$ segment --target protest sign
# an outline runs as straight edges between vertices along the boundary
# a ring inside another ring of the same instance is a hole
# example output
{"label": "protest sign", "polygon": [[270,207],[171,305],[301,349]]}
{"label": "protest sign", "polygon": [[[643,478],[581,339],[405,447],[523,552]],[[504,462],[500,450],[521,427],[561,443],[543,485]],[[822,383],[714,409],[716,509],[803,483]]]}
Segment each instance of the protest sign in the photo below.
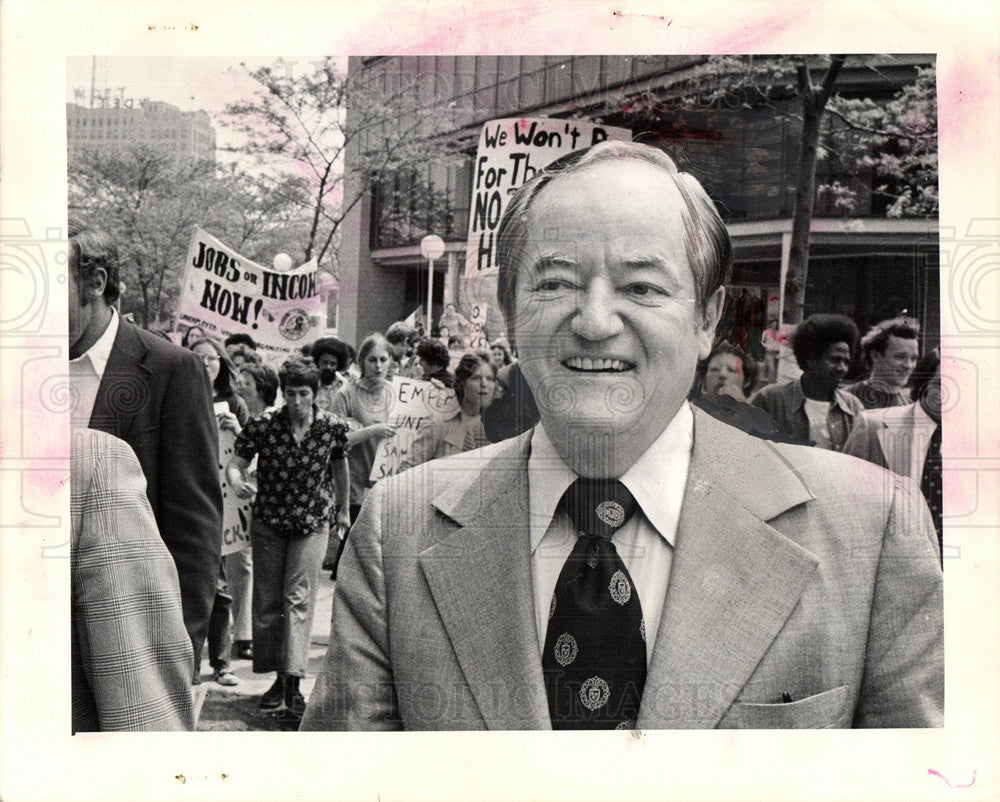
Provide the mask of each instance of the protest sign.
{"label": "protest sign", "polygon": [[629,141],[632,135],[628,129],[599,125],[576,120],[524,117],[493,120],[485,123],[481,131],[473,172],[472,200],[464,277],[465,281],[462,306],[472,326],[468,341],[471,349],[483,349],[488,346],[486,331],[492,331],[494,337],[503,331],[503,320],[495,301],[498,264],[497,260],[496,233],[509,199],[517,189],[554,160],[576,150],[582,150],[607,139]]}
{"label": "protest sign", "polygon": [[[252,500],[239,498],[229,484],[225,475],[225,467],[234,455],[234,447],[236,436],[231,430],[219,429],[219,468],[223,502],[223,530],[222,555],[238,552],[250,546],[249,529],[251,516]],[[224,401],[214,403],[215,414],[229,413],[228,404]]]}
{"label": "protest sign", "polygon": [[459,412],[459,405],[453,390],[445,387],[438,382],[396,377],[392,378],[392,393],[387,422],[396,427],[396,434],[379,442],[369,479],[376,481],[398,472],[400,466],[421,427],[449,419]]}
{"label": "protest sign", "polygon": [[185,326],[199,326],[208,334],[221,338],[237,333],[249,333],[258,344],[258,351],[267,363],[276,364],[320,334],[326,327],[326,309],[315,258],[295,269],[282,272],[267,269],[247,259],[196,225],[189,247],[178,307],[178,321]]}

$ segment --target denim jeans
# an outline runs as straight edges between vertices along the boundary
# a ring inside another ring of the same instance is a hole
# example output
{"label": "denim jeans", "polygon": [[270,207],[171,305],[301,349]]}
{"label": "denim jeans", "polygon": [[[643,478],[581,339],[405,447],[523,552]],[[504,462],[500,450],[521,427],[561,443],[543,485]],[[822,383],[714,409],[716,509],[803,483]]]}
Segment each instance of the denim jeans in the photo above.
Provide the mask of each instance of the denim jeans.
{"label": "denim jeans", "polygon": [[320,567],[327,546],[328,524],[324,523],[321,528],[307,534],[277,530],[255,519],[250,527],[254,569],[252,606],[253,614],[253,672],[260,673],[279,671],[290,675],[304,677],[306,671]]}

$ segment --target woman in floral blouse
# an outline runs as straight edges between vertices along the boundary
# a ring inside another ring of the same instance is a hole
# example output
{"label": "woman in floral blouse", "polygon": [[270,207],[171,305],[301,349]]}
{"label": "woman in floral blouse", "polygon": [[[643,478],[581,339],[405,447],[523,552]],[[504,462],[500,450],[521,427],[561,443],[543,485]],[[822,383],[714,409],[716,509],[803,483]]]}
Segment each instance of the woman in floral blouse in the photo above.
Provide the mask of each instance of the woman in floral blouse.
{"label": "woman in floral blouse", "polygon": [[[236,440],[235,455],[227,466],[227,479],[239,497],[248,498],[256,492],[251,533],[254,566],[253,609],[253,669],[255,673],[277,672],[276,680],[260,701],[261,710],[277,711],[284,707],[298,720],[306,707],[298,685],[305,673],[320,566],[326,548],[331,507],[337,503],[336,525],[348,526],[349,489],[346,447],[347,424],[336,416],[319,409],[313,402],[320,378],[316,367],[297,358],[283,363],[278,378],[286,406],[250,420]],[[245,470],[256,453],[258,489],[246,480]]]}

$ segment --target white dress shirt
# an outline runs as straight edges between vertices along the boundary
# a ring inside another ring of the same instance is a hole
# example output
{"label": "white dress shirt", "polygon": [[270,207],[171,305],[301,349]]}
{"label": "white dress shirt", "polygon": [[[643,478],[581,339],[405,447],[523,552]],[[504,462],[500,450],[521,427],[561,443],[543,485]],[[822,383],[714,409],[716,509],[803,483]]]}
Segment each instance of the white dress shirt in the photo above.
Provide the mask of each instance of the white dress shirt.
{"label": "white dress shirt", "polygon": [[75,359],[69,361],[70,375],[70,384],[74,397],[74,403],[71,412],[71,425],[84,428],[88,427],[92,414],[96,396],[108,362],[119,326],[119,315],[112,306],[112,315],[108,325],[98,340],[85,352]]}
{"label": "white dress shirt", "polygon": [[[612,541],[632,578],[640,600],[645,625],[647,661],[652,653],[667,589],[679,516],[690,463],[693,440],[693,415],[686,401],[661,435],[633,465],[619,478],[636,499],[639,507],[628,523],[614,533]],[[577,477],[556,451],[543,426],[539,424],[533,433],[528,464],[531,568],[539,650],[544,650],[550,604],[559,575],[578,538],[576,529],[565,512],[558,505],[565,491]]]}

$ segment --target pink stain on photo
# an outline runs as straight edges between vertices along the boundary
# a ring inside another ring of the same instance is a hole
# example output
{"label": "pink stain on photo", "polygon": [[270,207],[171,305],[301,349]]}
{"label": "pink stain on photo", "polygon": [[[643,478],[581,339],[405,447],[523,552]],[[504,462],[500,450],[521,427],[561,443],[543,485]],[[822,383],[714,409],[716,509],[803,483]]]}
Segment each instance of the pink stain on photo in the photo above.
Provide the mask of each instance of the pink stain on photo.
{"label": "pink stain on photo", "polygon": [[977,772],[975,769],[972,773],[972,778],[970,782],[963,784],[954,784],[942,773],[934,769],[928,768],[928,774],[934,776],[940,777],[950,788],[955,789],[969,788],[975,785]]}

